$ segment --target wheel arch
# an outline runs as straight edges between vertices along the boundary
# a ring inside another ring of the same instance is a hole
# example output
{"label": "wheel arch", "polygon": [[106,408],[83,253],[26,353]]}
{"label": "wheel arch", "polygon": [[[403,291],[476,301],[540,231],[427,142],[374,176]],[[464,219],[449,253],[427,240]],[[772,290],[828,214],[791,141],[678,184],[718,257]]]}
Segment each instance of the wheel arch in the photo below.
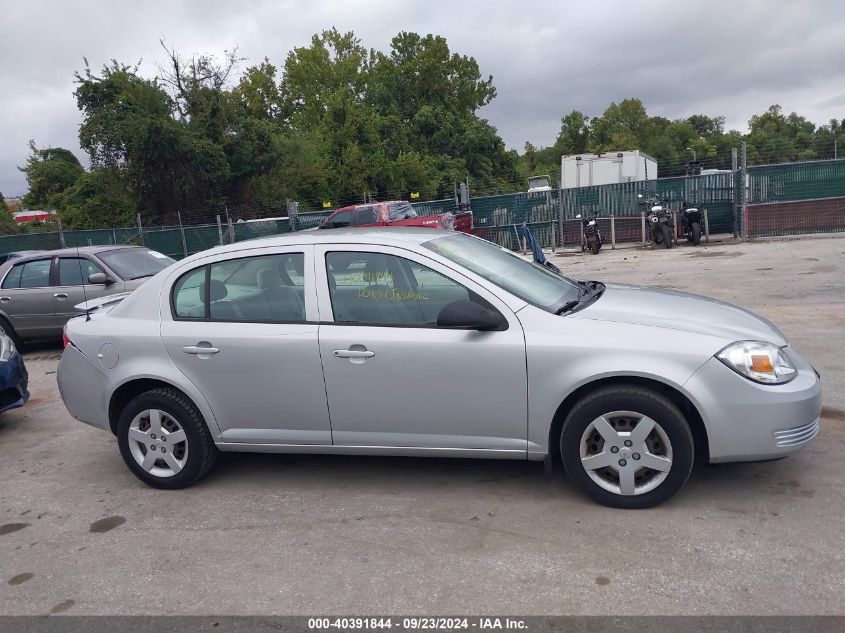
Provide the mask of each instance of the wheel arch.
{"label": "wheel arch", "polygon": [[116,435],[118,421],[122,410],[133,398],[145,392],[158,388],[168,388],[175,389],[197,408],[207,427],[210,425],[203,414],[202,409],[190,395],[173,383],[157,378],[142,377],[129,380],[117,387],[111,395],[108,406],[108,418],[111,431]]}
{"label": "wheel arch", "polygon": [[675,387],[666,383],[653,378],[637,376],[610,376],[585,383],[567,395],[558,407],[554,415],[550,428],[548,441],[549,453],[552,457],[559,457],[560,450],[558,441],[564,420],[569,412],[581,398],[587,394],[600,388],[612,386],[639,386],[654,390],[667,398],[680,409],[688,423],[693,436],[694,444],[695,458],[700,459],[705,463],[709,463],[709,439],[704,421],[699,411],[690,399]]}

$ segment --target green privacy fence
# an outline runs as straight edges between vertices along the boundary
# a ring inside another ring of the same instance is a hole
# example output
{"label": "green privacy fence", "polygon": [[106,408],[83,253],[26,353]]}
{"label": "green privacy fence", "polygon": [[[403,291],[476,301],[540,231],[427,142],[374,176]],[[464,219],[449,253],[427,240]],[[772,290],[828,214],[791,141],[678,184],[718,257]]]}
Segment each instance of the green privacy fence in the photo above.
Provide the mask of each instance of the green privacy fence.
{"label": "green privacy fence", "polygon": [[[639,219],[642,210],[638,196],[666,198],[670,209],[679,210],[685,200],[707,210],[711,234],[732,233],[735,207],[742,210],[738,218],[738,228],[744,235],[752,237],[811,233],[823,231],[845,231],[845,159],[751,167],[746,172],[726,173],[594,186],[534,193],[522,193],[472,198],[471,205],[476,234],[508,248],[518,248],[517,227],[527,224],[544,248],[574,243],[580,239],[580,226],[575,217],[597,211],[602,218],[614,217],[617,240],[636,241],[641,235]],[[23,250],[49,250],[66,247],[117,244],[142,244],[177,259],[218,245],[317,227],[333,210],[291,214],[291,218],[279,216],[281,205],[275,205],[255,214],[277,216],[231,223],[152,227],[129,227],[72,231],[59,231],[0,236],[0,253]],[[455,199],[411,203],[419,215],[458,211]],[[602,220],[602,231],[609,234],[609,220]]]}
{"label": "green privacy fence", "polygon": [[711,233],[728,233],[733,231],[734,197],[735,193],[734,176],[731,172],[701,176],[694,176],[576,188],[561,190],[561,207],[565,221],[573,219],[578,215],[585,216],[596,210],[602,217],[625,217],[640,216],[644,208],[640,203],[639,193],[645,198],[654,197],[668,200],[669,209],[676,211],[686,202],[707,210]]}
{"label": "green privacy fence", "polygon": [[845,160],[829,160],[789,164],[754,167],[748,169],[747,184],[747,203],[743,211],[743,234],[748,237],[760,237],[809,234],[821,232],[845,232]]}

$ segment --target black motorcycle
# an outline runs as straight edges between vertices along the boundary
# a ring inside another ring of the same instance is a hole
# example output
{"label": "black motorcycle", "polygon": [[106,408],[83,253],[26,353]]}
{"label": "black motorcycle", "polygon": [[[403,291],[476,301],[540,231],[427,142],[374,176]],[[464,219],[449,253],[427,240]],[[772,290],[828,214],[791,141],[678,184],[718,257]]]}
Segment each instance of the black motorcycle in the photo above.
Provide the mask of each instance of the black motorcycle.
{"label": "black motorcycle", "polygon": [[682,207],[681,216],[682,230],[687,240],[696,246],[699,245],[701,237],[701,231],[702,213],[697,207],[688,205],[685,200]]}
{"label": "black motorcycle", "polygon": [[668,200],[650,199],[644,199],[641,193],[637,197],[641,199],[640,204],[646,205],[646,221],[651,239],[653,244],[661,244],[666,248],[672,248],[673,242],[671,224],[671,213],[667,206]]}
{"label": "black motorcycle", "polygon": [[603,244],[603,240],[597,223],[598,211],[593,211],[584,219],[580,214],[576,215],[576,219],[582,220],[582,230],[583,234],[582,245],[582,251],[589,249],[593,254],[598,254]]}

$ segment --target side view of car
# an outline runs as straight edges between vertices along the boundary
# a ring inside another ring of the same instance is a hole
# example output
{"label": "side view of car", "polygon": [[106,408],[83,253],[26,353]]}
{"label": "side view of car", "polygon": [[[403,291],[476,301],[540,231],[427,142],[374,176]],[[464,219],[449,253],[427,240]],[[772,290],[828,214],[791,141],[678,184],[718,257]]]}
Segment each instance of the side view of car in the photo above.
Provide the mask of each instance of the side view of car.
{"label": "side view of car", "polygon": [[569,279],[480,238],[456,232],[424,229],[357,229],[296,233],[209,249],[176,263],[121,300],[69,321],[57,379],[64,403],[75,419],[115,433],[120,454],[133,474],[153,487],[172,489],[191,485],[211,468],[219,451],[237,451],[473,457],[550,461],[559,454],[570,477],[580,490],[599,503],[622,508],[644,508],[663,502],[683,488],[695,459],[713,462],[750,461],[781,458],[805,446],[819,432],[821,390],[818,376],[773,323],[735,305],[676,291]]}
{"label": "side view of car", "polygon": [[473,231],[473,217],[471,211],[461,212],[455,215],[451,213],[442,213],[424,216],[420,216],[409,202],[403,201],[391,201],[348,206],[338,209],[319,225],[320,229],[341,228],[352,226],[361,227],[386,226],[419,227],[452,230],[469,233]]}
{"label": "side view of car", "polygon": [[153,275],[173,263],[172,259],[145,247],[119,245],[73,248],[37,252],[9,260],[0,267],[0,326],[18,345],[29,340],[58,339],[67,320],[79,312],[75,307],[79,303],[106,295],[132,291]]}

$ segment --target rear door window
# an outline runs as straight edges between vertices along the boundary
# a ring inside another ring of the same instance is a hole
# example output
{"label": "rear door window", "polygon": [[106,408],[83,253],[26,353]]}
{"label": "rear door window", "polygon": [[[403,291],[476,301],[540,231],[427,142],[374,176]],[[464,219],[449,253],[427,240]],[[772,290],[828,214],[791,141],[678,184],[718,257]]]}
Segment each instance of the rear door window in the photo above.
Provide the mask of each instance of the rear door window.
{"label": "rear door window", "polygon": [[182,319],[210,319],[214,321],[250,322],[257,323],[301,322],[305,320],[304,279],[304,253],[282,253],[271,255],[239,258],[217,262],[188,272],[178,279],[173,288],[173,302],[174,317]]}
{"label": "rear door window", "polygon": [[4,280],[4,288],[12,287],[27,288],[50,287],[50,277],[51,259],[43,259],[25,262],[14,267],[15,268],[20,267],[20,272],[19,285],[15,286],[7,286]]}

